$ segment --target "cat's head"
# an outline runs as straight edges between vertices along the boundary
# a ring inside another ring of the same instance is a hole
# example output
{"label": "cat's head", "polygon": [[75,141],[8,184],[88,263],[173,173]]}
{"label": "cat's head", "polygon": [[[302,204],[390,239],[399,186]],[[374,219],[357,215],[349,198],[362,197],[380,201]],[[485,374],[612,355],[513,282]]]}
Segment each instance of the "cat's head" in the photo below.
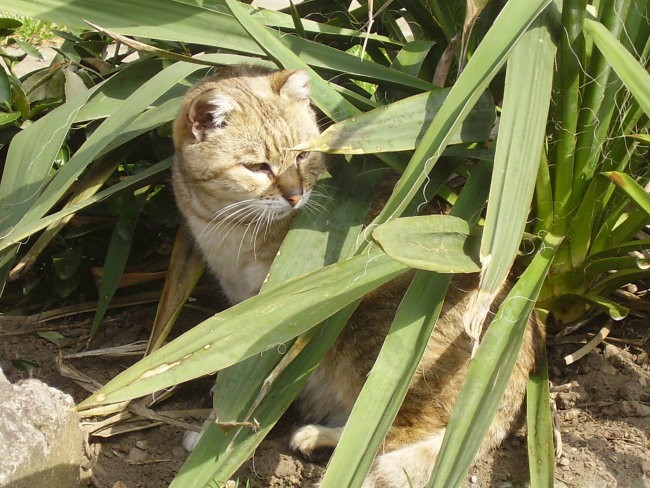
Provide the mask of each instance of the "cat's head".
{"label": "cat's head", "polygon": [[305,71],[274,71],[258,68],[241,66],[226,70],[218,75],[201,81],[187,93],[174,126],[174,141],[176,152],[174,167],[174,187],[180,207],[189,204],[205,218],[214,218],[221,209],[230,205],[233,211],[238,211],[243,222],[256,220],[263,213],[266,220],[285,219],[306,202],[313,186],[325,167],[325,159],[321,153],[296,151],[292,148],[313,138],[319,132],[315,116],[309,102],[309,77]]}

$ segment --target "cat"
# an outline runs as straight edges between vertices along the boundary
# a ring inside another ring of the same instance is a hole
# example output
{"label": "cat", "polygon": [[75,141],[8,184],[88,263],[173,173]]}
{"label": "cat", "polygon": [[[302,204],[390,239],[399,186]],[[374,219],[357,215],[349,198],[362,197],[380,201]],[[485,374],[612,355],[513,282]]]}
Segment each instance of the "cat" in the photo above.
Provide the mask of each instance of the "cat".
{"label": "cat", "polygon": [[[309,102],[309,77],[305,71],[273,71],[258,67],[236,66],[201,81],[187,93],[174,126],[175,161],[173,167],[173,185],[178,205],[209,267],[218,279],[228,299],[235,304],[257,293],[297,210],[305,205],[318,176],[325,170],[325,158],[322,154],[296,152],[291,149],[318,134],[317,120]],[[463,316],[472,290],[477,288],[477,276],[461,274],[453,280],[438,322],[403,404],[365,481],[364,488],[424,487],[429,479],[455,399],[462,384],[473,344],[463,329]],[[365,298],[336,342],[308,381],[298,400],[299,410],[308,423],[293,433],[289,446],[308,460],[336,446],[353,405],[379,351],[412,272],[378,289]],[[482,453],[494,447],[515,427],[520,415],[528,374],[535,366],[535,346],[541,333],[536,321],[530,318],[516,366],[500,408],[482,447]],[[189,449],[199,438],[193,435],[185,444]]]}
{"label": "cat", "polygon": [[216,276],[229,302],[233,305],[257,294],[297,210],[306,204],[316,181],[325,169],[325,158],[321,153],[295,151],[291,148],[310,139],[319,133],[315,115],[310,106],[308,82],[308,74],[304,71],[273,71],[261,67],[234,66],[199,82],[187,93],[173,127],[175,158],[172,170],[172,183],[177,204],[210,269]]}

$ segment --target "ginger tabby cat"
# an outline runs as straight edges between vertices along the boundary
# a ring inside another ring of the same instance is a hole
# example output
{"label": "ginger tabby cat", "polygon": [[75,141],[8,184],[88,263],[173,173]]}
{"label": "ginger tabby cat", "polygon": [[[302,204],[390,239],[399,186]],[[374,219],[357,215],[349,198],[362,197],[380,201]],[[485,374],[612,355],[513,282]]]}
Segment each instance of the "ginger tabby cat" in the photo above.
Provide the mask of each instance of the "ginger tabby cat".
{"label": "ginger tabby cat", "polygon": [[[258,67],[238,66],[224,69],[217,75],[201,81],[188,92],[174,125],[175,161],[173,168],[173,183],[178,205],[209,267],[218,279],[226,295],[234,305],[257,293],[297,210],[306,204],[313,186],[325,167],[324,157],[316,153],[301,153],[291,149],[319,133],[315,116],[309,104],[308,74],[303,71],[273,71]],[[473,345],[462,326],[470,291],[478,285],[476,276],[460,275],[453,280],[441,315],[404,402],[365,482],[364,488],[424,487],[430,477],[452,408],[463,381]],[[309,423],[292,435],[291,448],[308,458],[336,445],[348,416],[378,353],[411,274],[378,289],[366,297],[344,331],[309,380],[299,399],[300,412]],[[535,363],[535,343],[540,331],[535,321],[530,319],[516,366],[501,406],[482,447],[484,452],[498,445],[516,425],[525,393],[527,378]],[[198,438],[194,437],[185,445],[191,448]]]}

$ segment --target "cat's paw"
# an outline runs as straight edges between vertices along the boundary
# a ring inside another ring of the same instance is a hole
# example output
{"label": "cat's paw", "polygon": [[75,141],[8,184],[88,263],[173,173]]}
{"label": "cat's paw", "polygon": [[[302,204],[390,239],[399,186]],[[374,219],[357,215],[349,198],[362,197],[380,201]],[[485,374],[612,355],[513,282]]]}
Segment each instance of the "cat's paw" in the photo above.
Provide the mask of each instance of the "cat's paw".
{"label": "cat's paw", "polygon": [[332,450],[337,444],[340,438],[342,431],[342,427],[328,427],[315,424],[311,424],[302,427],[295,431],[291,438],[290,443],[291,449],[299,453],[305,458],[310,460],[322,458],[324,452]]}

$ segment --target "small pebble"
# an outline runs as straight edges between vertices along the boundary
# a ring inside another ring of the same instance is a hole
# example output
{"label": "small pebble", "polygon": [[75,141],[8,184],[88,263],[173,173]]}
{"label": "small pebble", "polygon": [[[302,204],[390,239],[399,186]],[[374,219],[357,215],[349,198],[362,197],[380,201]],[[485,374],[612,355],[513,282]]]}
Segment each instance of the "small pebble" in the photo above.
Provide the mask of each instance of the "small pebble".
{"label": "small pebble", "polygon": [[478,477],[475,473],[474,475],[472,475],[470,479],[471,481],[471,483],[476,484],[478,481]]}
{"label": "small pebble", "polygon": [[128,488],[126,484],[125,483],[121,481],[116,481],[112,488]]}
{"label": "small pebble", "polygon": [[638,354],[635,361],[637,365],[641,365],[641,366],[648,362],[648,353],[644,352],[640,352],[642,353]]}
{"label": "small pebble", "polygon": [[148,450],[149,446],[149,444],[147,440],[140,440],[135,443],[136,447],[144,451]]}
{"label": "small pebble", "polygon": [[128,460],[132,462],[141,462],[145,461],[148,457],[148,454],[144,451],[136,447],[134,447],[130,449],[128,456]]}
{"label": "small pebble", "polygon": [[568,466],[570,463],[570,461],[567,457],[563,456],[562,456],[560,460],[560,464],[563,466]]}

